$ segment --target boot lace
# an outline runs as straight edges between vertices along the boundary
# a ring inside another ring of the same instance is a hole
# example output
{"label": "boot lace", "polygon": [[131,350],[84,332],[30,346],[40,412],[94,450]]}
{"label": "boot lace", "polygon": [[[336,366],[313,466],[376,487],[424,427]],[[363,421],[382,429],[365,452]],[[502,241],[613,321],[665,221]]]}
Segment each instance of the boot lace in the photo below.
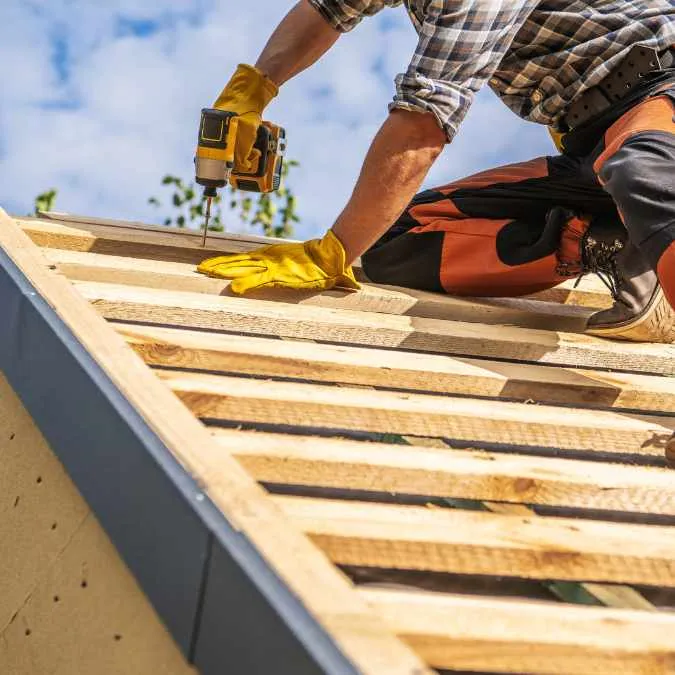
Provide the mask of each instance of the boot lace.
{"label": "boot lace", "polygon": [[615,302],[628,303],[618,295],[624,283],[616,257],[624,247],[624,243],[618,238],[611,243],[600,242],[588,234],[583,238],[582,251],[582,268],[574,287],[578,286],[584,276],[589,273],[595,273],[609,290]]}

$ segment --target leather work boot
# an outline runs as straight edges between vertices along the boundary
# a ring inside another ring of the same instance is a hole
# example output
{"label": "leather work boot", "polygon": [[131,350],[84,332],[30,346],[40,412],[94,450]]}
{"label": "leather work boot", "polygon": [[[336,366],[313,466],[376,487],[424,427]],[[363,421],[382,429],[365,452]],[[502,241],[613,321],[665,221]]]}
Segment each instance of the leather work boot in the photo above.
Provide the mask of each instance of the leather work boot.
{"label": "leather work boot", "polygon": [[590,228],[583,245],[583,261],[584,271],[595,272],[608,287],[615,301],[611,308],[597,312],[588,319],[586,332],[593,335],[615,339],[642,342],[670,343],[675,341],[675,313],[665,297],[656,274],[645,257],[627,237],[625,228]]}

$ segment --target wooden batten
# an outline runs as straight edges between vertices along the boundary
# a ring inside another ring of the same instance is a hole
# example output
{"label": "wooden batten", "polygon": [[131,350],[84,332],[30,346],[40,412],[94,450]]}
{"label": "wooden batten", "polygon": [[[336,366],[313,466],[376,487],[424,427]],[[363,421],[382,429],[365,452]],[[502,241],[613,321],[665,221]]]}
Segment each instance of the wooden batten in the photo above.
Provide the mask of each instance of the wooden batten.
{"label": "wooden batten", "polygon": [[[491,324],[506,324],[533,328],[580,332],[584,330],[587,318],[594,310],[575,306],[529,299],[495,298],[487,299],[459,298],[415,290],[364,283],[359,293],[335,289],[322,293],[277,290],[256,292],[256,298],[273,302],[353,310]],[[98,282],[218,295],[227,295],[230,281],[206,277],[196,272],[194,264],[143,259],[56,249],[45,249],[45,255],[58,266],[59,270],[73,280]]]}
{"label": "wooden batten", "polygon": [[[252,235],[243,235],[208,233],[206,249],[201,248],[201,234],[191,230],[154,226],[142,223],[47,212],[40,218],[27,218],[17,221],[29,237],[40,246],[65,252],[61,259],[55,252],[55,257],[70,267],[70,273],[77,269],[83,274],[85,268],[98,268],[101,275],[107,266],[98,259],[97,251],[110,257],[112,268],[116,265],[124,269],[120,283],[128,283],[131,279],[127,275],[133,268],[133,262],[128,268],[114,259],[121,256],[139,259],[154,259],[169,262],[185,260],[187,264],[198,262],[213,251],[219,254],[240,252],[262,245],[274,243],[280,240]],[[535,299],[580,307],[605,308],[611,305],[611,298],[606,287],[596,278],[588,276],[579,281],[570,279],[557,287],[532,295]],[[75,253],[79,251],[91,252],[95,255],[86,263],[76,257],[68,257],[67,252]],[[438,303],[438,295],[421,293],[426,297]],[[103,278],[94,279],[89,276],[86,280],[105,281]],[[361,264],[358,259],[355,264],[357,272]],[[147,256],[149,250],[155,256]],[[138,285],[147,285],[147,275],[144,283]],[[174,266],[173,273],[180,268]]]}
{"label": "wooden batten", "polygon": [[526,408],[518,403],[381,391],[365,391],[361,389],[290,382],[266,382],[226,376],[158,369],[157,373],[197,417],[215,420],[221,419],[237,422],[281,425],[292,428],[315,428],[448,438],[457,441],[520,447],[556,448],[566,450],[655,456],[662,457],[662,446],[672,434],[675,418],[660,416],[631,417],[612,412],[537,406]]}
{"label": "wooden batten", "polygon": [[[339,648],[342,657],[364,673],[425,674],[430,672],[413,652],[383,627],[377,617],[354,591],[347,579],[330,565],[321,551],[296,529],[231,455],[223,454],[216,458],[200,451],[212,442],[209,433],[137,356],[104,320],[95,313],[70,282],[50,269],[51,265],[12,220],[0,211],[0,244],[18,268],[77,338],[178,460],[203,486],[204,491],[223,515],[257,549],[279,578],[292,592],[310,621],[315,622]],[[345,622],[344,616],[352,617],[353,621]]]}
{"label": "wooden batten", "polygon": [[670,673],[675,665],[675,649],[672,642],[675,617],[671,614],[573,606],[425,593],[405,592],[367,588],[361,593],[379,613],[388,626],[412,646],[437,668],[505,673],[539,673],[549,675],[568,675],[572,673],[616,673],[624,675],[638,675],[644,673]]}
{"label": "wooden batten", "polygon": [[584,369],[552,368],[535,364],[513,363],[378,349],[307,343],[221,333],[217,334],[144,325],[119,324],[115,327],[149,365],[259,376],[300,379],[328,383],[514,399],[543,403],[561,403],[585,406],[639,409],[651,412],[675,412],[675,385],[670,378],[627,373],[609,373]]}
{"label": "wooden batten", "polygon": [[490,326],[473,323],[381,314],[328,308],[284,305],[262,300],[206,296],[199,294],[90,282],[74,282],[75,287],[108,319],[290,338],[296,338],[465,356],[495,358],[560,365],[593,367],[668,375],[675,374],[675,348],[671,345],[617,343],[590,336],[505,326]]}
{"label": "wooden batten", "polygon": [[[527,298],[458,298],[365,282],[361,292],[304,293],[269,291],[243,297],[232,296],[228,281],[197,275],[194,265],[209,256],[245,251],[274,241],[249,235],[210,235],[203,249],[198,232],[60,214],[13,222],[0,214],[0,244],[40,295],[55,311],[231,527],[229,542],[241,539],[260,556],[253,566],[269,565],[255,583],[290,595],[292,602],[275,611],[274,622],[286,622],[298,606],[304,612],[295,632],[313,624],[333,650],[317,672],[380,675],[431,675],[434,669],[465,672],[561,675],[571,673],[664,674],[675,672],[674,615],[666,610],[675,594],[675,474],[664,466],[663,449],[675,428],[675,345],[617,343],[583,334],[587,316],[613,301],[599,280],[570,281]],[[5,382],[0,377],[0,492],[17,496],[0,504],[0,621],[0,673],[46,675],[51,659],[57,675],[74,672],[77,625],[88,641],[78,672],[192,672],[100,527]],[[212,626],[211,643],[227,642],[207,592],[218,582],[210,565],[199,619]],[[239,549],[220,580],[236,572],[244,549]],[[228,671],[226,662],[208,662],[204,675]],[[277,638],[268,631],[255,642],[262,651]],[[415,588],[422,578],[428,588],[459,589],[461,595]],[[15,449],[20,436],[33,448],[29,454]],[[353,580],[382,579],[356,588]],[[393,578],[411,586],[383,586]],[[61,611],[66,620],[57,627],[52,620]],[[123,660],[137,654],[139,666]]]}
{"label": "wooden batten", "polygon": [[675,587],[675,528],[557,518],[536,518],[423,507],[292,497],[274,497],[276,502],[336,564],[391,569],[407,569],[464,574],[486,574],[524,578],[610,582]]}
{"label": "wooden batten", "polygon": [[257,480],[269,483],[358,491],[377,491],[391,495],[409,495],[527,504],[671,516],[675,515],[675,482],[669,469],[619,465],[502,453],[498,454],[435,448],[357,442],[348,440],[214,429],[212,433],[217,444],[231,452]]}

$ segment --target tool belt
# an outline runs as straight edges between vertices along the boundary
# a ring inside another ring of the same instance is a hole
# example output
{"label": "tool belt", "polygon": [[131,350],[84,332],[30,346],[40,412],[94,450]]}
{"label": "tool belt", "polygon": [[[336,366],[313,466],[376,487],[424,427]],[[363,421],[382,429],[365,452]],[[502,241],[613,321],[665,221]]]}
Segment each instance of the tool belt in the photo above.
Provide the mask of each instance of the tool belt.
{"label": "tool belt", "polygon": [[675,63],[675,47],[661,52],[649,47],[638,45],[634,45],[620,64],[597,85],[589,89],[570,105],[562,120],[562,127],[568,130],[572,130],[604,112],[614,104],[622,99],[650,73],[673,67]]}

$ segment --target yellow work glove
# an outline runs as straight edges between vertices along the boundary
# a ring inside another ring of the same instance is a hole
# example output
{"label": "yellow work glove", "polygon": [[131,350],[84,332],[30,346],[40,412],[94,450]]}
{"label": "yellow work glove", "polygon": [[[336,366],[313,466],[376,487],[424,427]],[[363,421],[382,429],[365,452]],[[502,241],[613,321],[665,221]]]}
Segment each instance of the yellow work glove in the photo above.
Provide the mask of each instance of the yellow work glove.
{"label": "yellow work glove", "polygon": [[237,172],[250,173],[256,164],[261,152],[253,150],[261,120],[263,110],[278,93],[278,86],[256,68],[250,65],[240,64],[230,80],[215,102],[213,107],[224,111],[236,113],[239,117],[239,121],[235,151],[235,168]]}
{"label": "yellow work glove", "polygon": [[322,239],[316,239],[301,243],[291,243],[266,246],[248,253],[216,257],[203,261],[198,267],[198,271],[209,276],[234,279],[230,287],[233,293],[240,295],[250,290],[262,288],[280,288],[326,290],[337,286],[350,289],[360,289],[360,284],[356,281],[351,267],[346,265],[346,256],[344,248],[338,239],[330,229]]}

